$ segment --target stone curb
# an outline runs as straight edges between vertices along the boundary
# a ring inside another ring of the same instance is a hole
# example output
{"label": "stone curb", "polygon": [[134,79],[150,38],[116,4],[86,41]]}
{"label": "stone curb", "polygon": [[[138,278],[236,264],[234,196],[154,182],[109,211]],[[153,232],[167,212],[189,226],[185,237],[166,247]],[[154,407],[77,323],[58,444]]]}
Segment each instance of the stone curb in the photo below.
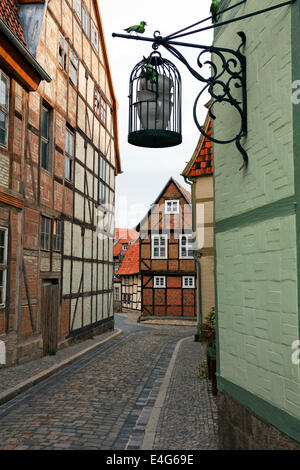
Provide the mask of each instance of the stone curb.
{"label": "stone curb", "polygon": [[108,342],[120,336],[124,332],[120,329],[116,329],[112,335],[92,345],[87,348],[82,350],[57,364],[56,364],[26,380],[0,394],[0,406],[14,398],[18,395],[57,372],[61,370],[83,356],[103,345]]}
{"label": "stone curb", "polygon": [[141,450],[152,450],[153,448],[155,437],[160,415],[161,411],[163,407],[166,396],[167,391],[169,386],[172,374],[180,347],[183,341],[189,340],[195,338],[192,336],[181,339],[178,341],[176,345],[173,353],[167,370],[164,379],[162,383],[156,400],[153,408],[146,428]]}

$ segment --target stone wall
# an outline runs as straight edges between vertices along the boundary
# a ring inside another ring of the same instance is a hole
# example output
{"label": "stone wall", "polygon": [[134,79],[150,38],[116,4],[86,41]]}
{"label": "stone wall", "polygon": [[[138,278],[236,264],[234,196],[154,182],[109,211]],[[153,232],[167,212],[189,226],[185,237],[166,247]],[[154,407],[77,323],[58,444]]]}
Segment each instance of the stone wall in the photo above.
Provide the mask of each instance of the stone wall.
{"label": "stone wall", "polygon": [[219,419],[219,444],[221,449],[228,450],[300,450],[300,444],[291,439],[276,428],[263,420],[256,415],[248,408],[242,405],[231,397],[228,393],[219,392],[218,397]]}

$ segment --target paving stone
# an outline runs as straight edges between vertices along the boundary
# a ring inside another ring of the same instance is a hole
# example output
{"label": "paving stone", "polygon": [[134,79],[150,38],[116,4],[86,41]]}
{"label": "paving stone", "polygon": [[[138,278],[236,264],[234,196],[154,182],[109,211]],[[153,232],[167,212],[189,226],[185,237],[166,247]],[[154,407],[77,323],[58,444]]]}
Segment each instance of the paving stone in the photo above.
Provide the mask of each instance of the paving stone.
{"label": "paving stone", "polygon": [[[134,450],[141,447],[146,427],[175,347],[179,339],[193,335],[195,328],[167,326],[148,327],[130,324],[130,328],[120,337],[74,363],[0,407],[0,420],[1,432],[0,449],[106,449],[126,449]],[[166,399],[166,406],[161,416],[155,443],[160,449],[168,449],[178,437],[180,450],[189,440],[191,448],[199,449],[214,448],[216,413],[207,383],[204,387],[193,375],[195,368],[199,365],[201,348],[199,343],[188,342],[182,343]],[[16,377],[7,369],[0,370],[0,384],[3,376],[9,379],[9,386],[25,378],[40,371],[45,365],[44,358],[31,365],[19,366]],[[178,396],[176,390],[180,386],[182,390],[182,397]]]}

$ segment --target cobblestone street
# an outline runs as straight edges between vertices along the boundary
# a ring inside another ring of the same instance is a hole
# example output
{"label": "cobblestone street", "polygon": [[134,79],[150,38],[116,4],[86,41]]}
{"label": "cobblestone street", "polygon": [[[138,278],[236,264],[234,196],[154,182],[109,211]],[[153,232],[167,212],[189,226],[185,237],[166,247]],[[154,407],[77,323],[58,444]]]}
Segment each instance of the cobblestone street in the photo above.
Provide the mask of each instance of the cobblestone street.
{"label": "cobblestone street", "polygon": [[140,449],[147,433],[147,426],[152,415],[153,410],[177,343],[184,338],[180,345],[159,419],[153,449],[217,449],[216,431],[217,421],[215,401],[212,397],[206,380],[198,380],[197,370],[201,361],[203,352],[199,344],[193,342],[194,327],[148,326],[127,321],[126,317],[117,315],[117,326],[123,330],[123,335],[111,341],[68,366],[0,407],[0,422],[1,428],[0,449]]}

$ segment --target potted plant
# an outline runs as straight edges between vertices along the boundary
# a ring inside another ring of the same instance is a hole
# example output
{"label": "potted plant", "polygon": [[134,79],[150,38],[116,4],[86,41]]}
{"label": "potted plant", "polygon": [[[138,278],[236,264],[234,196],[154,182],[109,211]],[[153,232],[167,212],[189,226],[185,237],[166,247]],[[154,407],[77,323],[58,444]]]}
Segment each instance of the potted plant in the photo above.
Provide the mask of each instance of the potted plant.
{"label": "potted plant", "polygon": [[199,335],[202,341],[206,343],[207,347],[206,353],[207,355],[207,359],[208,377],[212,382],[212,389],[213,395],[217,395],[216,369],[216,337],[215,314],[215,308],[213,307],[205,320],[201,326],[200,330]]}

